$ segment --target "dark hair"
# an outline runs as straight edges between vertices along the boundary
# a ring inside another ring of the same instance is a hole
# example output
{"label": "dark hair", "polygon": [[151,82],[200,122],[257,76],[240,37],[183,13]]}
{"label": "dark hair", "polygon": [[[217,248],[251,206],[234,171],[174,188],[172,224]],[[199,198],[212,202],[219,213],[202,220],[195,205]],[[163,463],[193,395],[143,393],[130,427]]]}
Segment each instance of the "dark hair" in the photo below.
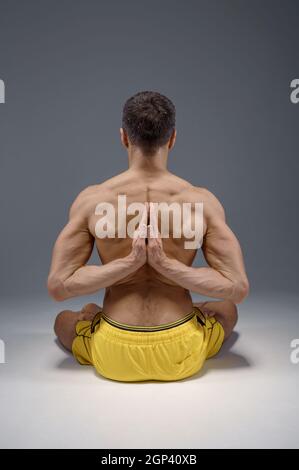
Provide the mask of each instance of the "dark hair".
{"label": "dark hair", "polygon": [[157,92],[149,91],[144,91],[136,94],[127,100],[123,108],[122,125],[128,136],[132,144],[141,148],[145,154],[150,155],[154,153],[159,147],[164,145],[169,139],[175,127],[175,106],[167,97]]}

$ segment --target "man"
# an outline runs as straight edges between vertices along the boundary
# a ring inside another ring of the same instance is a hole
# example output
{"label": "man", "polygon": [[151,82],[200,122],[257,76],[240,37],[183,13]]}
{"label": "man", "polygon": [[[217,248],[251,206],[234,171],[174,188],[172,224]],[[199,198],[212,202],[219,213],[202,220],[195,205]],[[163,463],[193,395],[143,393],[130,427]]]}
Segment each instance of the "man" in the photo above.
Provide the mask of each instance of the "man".
{"label": "man", "polygon": [[[157,92],[140,92],[128,99],[124,106],[121,139],[128,153],[129,169],[103,183],[89,187],[80,193],[71,207],[69,221],[60,234],[55,244],[48,282],[49,293],[57,301],[93,293],[105,288],[103,308],[95,304],[88,304],[79,312],[64,310],[57,315],[54,329],[61,343],[72,352],[81,364],[92,364],[100,374],[108,378],[121,381],[164,380],[178,380],[195,374],[202,366],[205,360],[218,352],[223,342],[231,333],[237,321],[237,305],[247,296],[249,287],[239,243],[226,223],[224,211],[216,197],[204,188],[196,187],[166,170],[168,154],[173,147],[176,139],[174,104],[167,98]],[[175,202],[177,209],[188,203],[192,205],[191,220],[196,221],[195,205],[201,203],[203,208],[202,230],[203,242],[201,247],[207,263],[205,267],[191,267],[198,248],[186,248],[186,235],[174,236],[178,228],[183,228],[187,220],[178,223],[174,214],[168,238],[160,234],[163,210]],[[115,218],[98,208],[107,207],[118,208],[120,195],[125,196],[129,204],[141,203],[144,209],[140,212],[132,239],[127,231],[135,211],[125,214],[125,228],[121,221],[122,213]],[[219,300],[193,304],[190,291]],[[95,242],[102,265],[87,265]],[[109,229],[103,238],[97,227],[104,219]],[[160,212],[157,203],[165,204]]]}

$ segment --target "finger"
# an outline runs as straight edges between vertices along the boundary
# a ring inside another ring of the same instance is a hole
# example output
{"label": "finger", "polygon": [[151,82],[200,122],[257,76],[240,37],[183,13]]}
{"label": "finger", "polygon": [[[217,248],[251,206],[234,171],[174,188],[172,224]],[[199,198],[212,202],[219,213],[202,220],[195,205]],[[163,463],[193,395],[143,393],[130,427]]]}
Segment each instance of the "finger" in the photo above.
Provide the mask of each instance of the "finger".
{"label": "finger", "polygon": [[134,231],[133,236],[133,244],[134,242],[138,237],[139,239],[139,229],[138,229]]}
{"label": "finger", "polygon": [[150,203],[150,229],[151,237],[154,238],[158,238],[159,236],[158,223],[158,219],[156,207],[154,203]]}
{"label": "finger", "polygon": [[147,236],[147,226],[148,210],[147,203],[145,203],[144,209],[142,213],[140,221],[138,226],[134,232],[133,238],[141,237],[142,238],[146,238]]}
{"label": "finger", "polygon": [[145,223],[141,223],[140,221],[140,223],[136,229],[133,234],[133,239],[142,238],[146,238],[147,236],[147,225]]}
{"label": "finger", "polygon": [[152,225],[148,225],[148,231],[147,235],[148,239],[162,240],[161,239],[161,235],[157,228],[153,227]]}
{"label": "finger", "polygon": [[148,205],[147,201],[144,205],[144,210],[143,210],[140,222],[140,225],[144,224],[147,225],[148,215]]}
{"label": "finger", "polygon": [[135,244],[140,239],[144,241],[145,244],[145,240],[147,237],[147,227],[148,226],[144,225],[138,228],[138,229],[134,231],[133,238],[133,244]]}
{"label": "finger", "polygon": [[143,223],[143,224],[140,225],[138,230],[139,234],[139,237],[144,239],[147,238],[147,225]]}
{"label": "finger", "polygon": [[148,247],[152,249],[156,249],[160,247],[160,242],[158,238],[153,238],[149,237],[148,240]]}
{"label": "finger", "polygon": [[151,245],[153,244],[153,242],[155,239],[153,235],[152,227],[153,226],[149,225],[147,227],[147,234],[148,244]]}
{"label": "finger", "polygon": [[147,215],[148,217],[149,211],[149,206],[150,208],[149,203],[150,202],[145,202],[144,204],[146,209]]}

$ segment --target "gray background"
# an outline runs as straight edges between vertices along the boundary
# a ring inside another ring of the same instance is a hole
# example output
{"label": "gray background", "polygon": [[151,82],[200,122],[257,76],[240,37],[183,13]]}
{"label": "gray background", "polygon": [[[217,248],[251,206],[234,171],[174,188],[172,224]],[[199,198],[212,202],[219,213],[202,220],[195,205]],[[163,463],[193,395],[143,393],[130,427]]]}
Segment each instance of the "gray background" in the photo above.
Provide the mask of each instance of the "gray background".
{"label": "gray background", "polygon": [[122,105],[129,96],[140,90],[157,90],[169,96],[176,103],[178,138],[169,160],[169,169],[197,185],[207,187],[217,195],[225,206],[229,223],[241,241],[244,252],[252,290],[296,290],[298,281],[297,272],[298,135],[299,107],[290,102],[290,81],[298,76],[299,3],[291,1],[142,1],[11,1],[0,1],[0,76],[6,83],[6,104],[0,106],[1,206],[1,295],[8,296],[46,294],[45,285],[53,242],[66,221],[68,208],[76,195],[84,187],[104,180],[126,168],[128,158],[118,139]]}
{"label": "gray background", "polygon": [[[299,335],[298,310],[297,203],[299,106],[290,102],[290,81],[299,77],[299,1],[196,1],[192,0],[134,1],[0,1],[0,77],[6,83],[6,103],[0,106],[0,179],[1,203],[0,258],[0,338],[5,342],[5,363],[0,364],[0,398],[0,448],[164,448],[299,447],[298,414],[299,365],[291,362],[291,341]],[[53,242],[66,221],[70,204],[81,189],[109,178],[127,167],[127,156],[119,141],[122,105],[131,94],[147,89],[159,91],[172,98],[177,108],[178,140],[169,160],[169,169],[197,185],[207,187],[217,195],[225,206],[229,223],[241,241],[251,284],[251,295],[239,308],[240,315],[236,330],[215,358],[209,359],[197,375],[180,382],[127,384],[110,381],[96,374],[92,368],[81,366],[55,342],[52,328],[55,315],[63,308],[80,309],[86,301],[98,300],[97,295],[67,301],[61,305],[49,299],[45,288]]]}

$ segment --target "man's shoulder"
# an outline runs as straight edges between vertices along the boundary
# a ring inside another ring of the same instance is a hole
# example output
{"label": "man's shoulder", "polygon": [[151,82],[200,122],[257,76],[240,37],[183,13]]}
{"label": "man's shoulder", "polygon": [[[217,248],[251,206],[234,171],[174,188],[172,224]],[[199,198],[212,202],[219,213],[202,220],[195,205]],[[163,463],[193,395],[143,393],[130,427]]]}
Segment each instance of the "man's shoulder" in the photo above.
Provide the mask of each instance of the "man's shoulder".
{"label": "man's shoulder", "polygon": [[93,196],[98,193],[99,190],[101,186],[101,184],[94,184],[96,185],[91,185],[81,190],[76,197],[74,202],[81,203],[85,202]]}
{"label": "man's shoulder", "polygon": [[194,186],[194,188],[197,194],[201,196],[203,200],[213,202],[219,202],[218,198],[217,198],[213,192],[205,187]]}
{"label": "man's shoulder", "polygon": [[110,182],[111,182],[113,178],[110,178],[100,183],[88,186],[79,192],[75,200],[76,201],[80,203],[88,203],[88,202],[93,200],[93,198],[105,197],[106,194],[112,189],[111,186]]}
{"label": "man's shoulder", "polygon": [[94,209],[95,205],[100,202],[108,201],[112,198],[115,193],[115,189],[117,176],[116,176],[94,185],[90,185],[80,191],[73,202],[71,206],[70,213],[71,216],[78,213],[85,214],[83,213],[89,214],[91,209]]}
{"label": "man's shoulder", "polygon": [[223,219],[225,216],[225,212],[223,207],[221,203],[214,193],[205,187],[193,186],[192,190],[189,194],[191,195],[190,200],[197,202],[203,203],[203,208],[205,216],[207,220],[217,218]]}
{"label": "man's shoulder", "polygon": [[193,203],[198,202],[202,202],[206,206],[206,210],[212,209],[220,211],[223,210],[222,206],[219,200],[212,191],[205,187],[199,186],[193,184],[189,181],[182,178],[174,174],[169,174],[167,178],[168,178],[169,186],[174,189],[174,190],[177,195],[177,199],[181,202],[189,202]]}
{"label": "man's shoulder", "polygon": [[206,188],[201,187],[197,188],[199,194],[204,205],[204,212],[208,219],[212,218],[213,220],[215,217],[221,219],[225,218],[225,213],[223,205],[213,192],[207,189],[207,188]]}
{"label": "man's shoulder", "polygon": [[75,216],[79,214],[83,215],[89,212],[90,205],[94,204],[94,200],[101,191],[101,184],[94,184],[96,185],[91,185],[81,190],[76,197],[73,202],[70,209],[70,217]]}
{"label": "man's shoulder", "polygon": [[212,204],[220,204],[220,203],[219,199],[215,196],[215,194],[205,187],[197,186],[194,185],[184,180],[181,180],[186,183],[182,189],[183,189],[182,194],[182,196],[186,196],[189,195],[193,200],[193,198],[199,202],[204,202]]}

